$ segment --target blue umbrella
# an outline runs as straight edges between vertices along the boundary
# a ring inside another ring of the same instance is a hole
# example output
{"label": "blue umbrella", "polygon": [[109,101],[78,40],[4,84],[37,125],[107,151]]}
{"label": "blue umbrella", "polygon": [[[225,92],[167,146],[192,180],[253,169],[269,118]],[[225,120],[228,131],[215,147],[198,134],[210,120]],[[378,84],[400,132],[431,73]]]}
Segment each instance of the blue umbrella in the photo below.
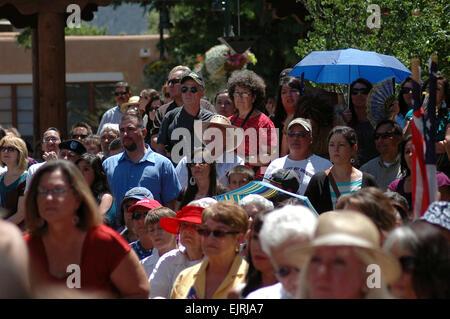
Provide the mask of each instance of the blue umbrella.
{"label": "blue umbrella", "polygon": [[359,78],[364,78],[373,83],[377,83],[387,78],[395,78],[396,82],[400,82],[412,74],[399,60],[392,56],[385,55],[370,51],[365,51],[349,48],[349,49],[326,51],[313,51],[298,63],[288,75],[299,77],[304,73],[304,78],[316,83],[326,83],[349,84]]}

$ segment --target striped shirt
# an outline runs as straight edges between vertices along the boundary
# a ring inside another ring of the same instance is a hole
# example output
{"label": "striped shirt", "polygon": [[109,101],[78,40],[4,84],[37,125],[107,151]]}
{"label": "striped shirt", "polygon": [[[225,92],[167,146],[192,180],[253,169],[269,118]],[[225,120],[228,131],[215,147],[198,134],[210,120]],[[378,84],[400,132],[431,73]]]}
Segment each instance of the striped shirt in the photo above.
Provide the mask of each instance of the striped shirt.
{"label": "striped shirt", "polygon": [[[336,184],[341,195],[354,193],[361,189],[362,187],[362,178],[360,179],[355,181],[338,183],[337,181]],[[329,181],[329,185],[332,203],[333,209],[334,209],[338,199],[333,189],[330,182]]]}

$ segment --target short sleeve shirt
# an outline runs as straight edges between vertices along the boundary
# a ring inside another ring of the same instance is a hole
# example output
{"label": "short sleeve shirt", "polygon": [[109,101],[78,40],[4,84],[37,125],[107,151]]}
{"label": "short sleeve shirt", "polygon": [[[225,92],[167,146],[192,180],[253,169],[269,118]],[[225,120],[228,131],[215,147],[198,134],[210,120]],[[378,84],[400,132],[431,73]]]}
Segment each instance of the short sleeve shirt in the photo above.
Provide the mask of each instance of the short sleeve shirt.
{"label": "short sleeve shirt", "polygon": [[176,199],[181,189],[174,167],[169,159],[155,152],[146,144],[147,152],[136,164],[128,157],[126,152],[121,153],[107,158],[102,165],[107,177],[109,185],[116,202],[116,207],[120,207],[121,200],[125,193],[132,188],[137,187],[144,187],[151,191],[154,199],[164,205],[173,200]]}

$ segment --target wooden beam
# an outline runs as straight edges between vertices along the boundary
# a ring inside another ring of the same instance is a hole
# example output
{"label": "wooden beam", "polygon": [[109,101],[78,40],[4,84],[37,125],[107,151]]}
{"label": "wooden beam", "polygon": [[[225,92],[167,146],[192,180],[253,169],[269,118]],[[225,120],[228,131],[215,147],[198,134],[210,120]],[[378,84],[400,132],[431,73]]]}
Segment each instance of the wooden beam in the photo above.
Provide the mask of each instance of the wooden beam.
{"label": "wooden beam", "polygon": [[37,28],[31,28],[32,54],[32,75],[33,105],[33,140],[34,146],[40,140],[41,134],[41,128],[39,119],[40,109],[39,104],[40,106],[39,91],[39,61],[38,38],[38,33]]}
{"label": "wooden beam", "polygon": [[18,116],[17,111],[18,113],[17,100],[17,86],[16,84],[12,84],[11,87],[11,110],[12,126],[16,128],[18,128]]}
{"label": "wooden beam", "polygon": [[65,73],[65,41],[64,36],[65,18],[63,13],[41,12],[38,16],[38,27],[39,83],[39,130],[40,128],[39,137],[45,129],[51,126],[57,127],[64,137],[67,133],[66,102]]}

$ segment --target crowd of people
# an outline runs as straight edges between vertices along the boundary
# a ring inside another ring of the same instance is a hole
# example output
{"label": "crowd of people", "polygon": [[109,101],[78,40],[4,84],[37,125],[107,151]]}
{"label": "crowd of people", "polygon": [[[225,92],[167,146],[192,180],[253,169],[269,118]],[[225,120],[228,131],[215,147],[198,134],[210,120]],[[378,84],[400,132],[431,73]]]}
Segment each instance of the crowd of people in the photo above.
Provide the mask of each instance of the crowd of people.
{"label": "crowd of people", "polygon": [[[172,69],[163,88],[143,90],[135,96],[127,82],[116,82],[114,94],[117,105],[106,111],[95,128],[86,122],[75,122],[67,137],[55,127],[46,128],[34,153],[15,128],[0,128],[0,203],[2,210],[0,225],[0,283],[0,298],[66,298],[279,299],[450,298],[450,97],[448,80],[439,75],[436,102],[437,200],[431,204],[421,218],[413,218],[412,159],[415,150],[411,142],[412,84],[410,77],[401,83],[396,106],[389,116],[375,124],[368,120],[367,98],[374,84],[361,77],[350,85],[349,108],[333,105],[332,99],[289,75],[289,69],[280,72],[277,98],[267,97],[265,81],[253,71],[243,70],[232,72],[225,90],[218,91],[213,101],[204,100],[205,81],[184,65]],[[262,181],[288,192],[267,198],[254,194],[233,200],[218,200],[214,197],[243,187],[252,181]],[[306,196],[314,209],[289,194]],[[422,91],[430,91],[426,81]]]}

